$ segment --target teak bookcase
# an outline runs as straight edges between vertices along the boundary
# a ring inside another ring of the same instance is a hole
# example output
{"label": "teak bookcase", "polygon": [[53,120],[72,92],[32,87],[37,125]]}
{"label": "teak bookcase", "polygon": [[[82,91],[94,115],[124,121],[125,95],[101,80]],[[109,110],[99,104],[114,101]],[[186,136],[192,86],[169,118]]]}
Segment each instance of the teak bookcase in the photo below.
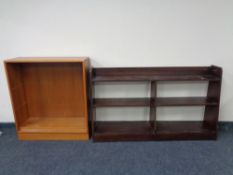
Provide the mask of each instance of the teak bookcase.
{"label": "teak bookcase", "polygon": [[88,58],[17,58],[13,59],[5,60],[5,67],[8,79],[9,87],[18,135],[19,140],[85,140],[89,139],[88,126],[87,87],[86,82],[89,64]]}
{"label": "teak bookcase", "polygon": [[[90,80],[92,85],[91,92],[94,97],[94,86],[96,82],[121,81],[149,81],[151,84],[151,98],[93,98],[91,105],[92,121],[92,132],[94,141],[122,141],[157,140],[178,140],[201,139],[216,139],[217,135],[217,127],[219,112],[220,97],[222,74],[222,68],[215,66],[208,67],[173,67],[151,68],[93,68],[91,73]],[[157,97],[157,81],[209,81],[207,97],[171,97],[161,98]],[[96,121],[96,107],[150,107],[150,121]],[[205,106],[204,119],[203,121],[156,121],[156,108],[160,106]]]}

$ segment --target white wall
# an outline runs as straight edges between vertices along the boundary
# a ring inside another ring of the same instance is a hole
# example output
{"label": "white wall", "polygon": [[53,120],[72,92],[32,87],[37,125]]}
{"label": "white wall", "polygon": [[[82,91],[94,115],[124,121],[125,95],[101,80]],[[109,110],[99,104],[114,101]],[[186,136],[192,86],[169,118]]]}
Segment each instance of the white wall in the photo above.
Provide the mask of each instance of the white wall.
{"label": "white wall", "polygon": [[[22,56],[89,56],[92,60],[93,66],[194,66],[215,64],[223,67],[224,72],[221,105],[220,120],[225,121],[233,121],[233,72],[232,68],[233,64],[233,0],[98,0],[25,0],[21,1],[17,0],[0,0],[0,57],[1,61],[0,76],[0,122],[9,122],[14,121],[7,88],[3,65],[3,60],[7,58]],[[168,83],[164,83],[159,86],[161,96],[167,95],[190,95],[205,94],[206,84],[201,83],[193,84],[176,84],[172,83],[171,88]],[[150,86],[138,83],[133,91],[128,92],[127,87],[132,85],[125,86],[121,85],[104,86],[103,88],[97,87],[97,95],[110,96],[110,90],[123,90],[111,96],[144,96],[149,94],[146,91]],[[161,108],[158,113],[166,119],[181,119],[185,116],[192,120],[203,113],[203,108],[173,108],[167,109]],[[105,119],[107,115],[111,115],[111,119],[115,119],[120,116],[125,116],[131,119],[134,117],[138,119],[146,118],[147,109],[118,109],[98,110],[98,115]]]}

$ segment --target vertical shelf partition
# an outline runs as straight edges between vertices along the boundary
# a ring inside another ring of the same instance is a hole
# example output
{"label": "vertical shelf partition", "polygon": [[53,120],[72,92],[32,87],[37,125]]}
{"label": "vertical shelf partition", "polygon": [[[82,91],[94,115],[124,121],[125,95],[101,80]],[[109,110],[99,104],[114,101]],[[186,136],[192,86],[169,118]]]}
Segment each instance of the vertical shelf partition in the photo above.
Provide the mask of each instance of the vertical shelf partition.
{"label": "vertical shelf partition", "polygon": [[[154,67],[146,68],[93,68],[91,73],[90,80],[91,89],[90,90],[92,125],[92,135],[94,141],[129,141],[152,140],[188,140],[211,139],[216,139],[217,135],[217,126],[219,113],[220,97],[222,74],[222,68],[215,66],[211,66],[209,67],[163,67],[159,68]],[[111,81],[148,81],[151,85],[151,94],[150,98],[94,98],[94,86],[96,82],[108,82]],[[207,97],[167,97],[165,98],[157,97],[157,81],[209,81]],[[149,121],[96,121],[96,107],[150,107],[150,117]],[[205,106],[204,121],[156,121],[156,108],[160,106]]]}

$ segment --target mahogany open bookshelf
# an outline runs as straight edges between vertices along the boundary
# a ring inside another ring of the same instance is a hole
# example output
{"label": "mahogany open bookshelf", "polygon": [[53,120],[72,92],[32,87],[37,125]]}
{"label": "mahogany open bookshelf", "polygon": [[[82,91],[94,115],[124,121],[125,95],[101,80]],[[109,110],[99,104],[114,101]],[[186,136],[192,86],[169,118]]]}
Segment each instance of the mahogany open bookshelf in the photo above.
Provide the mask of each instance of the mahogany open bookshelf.
{"label": "mahogany open bookshelf", "polygon": [[[151,140],[179,140],[202,139],[216,139],[217,135],[217,126],[219,113],[220,97],[222,74],[222,68],[215,66],[208,67],[167,67],[117,68],[93,68],[90,73],[90,81],[92,86],[90,91],[91,103],[92,127],[92,136],[94,141],[128,141]],[[151,85],[151,96],[148,98],[94,98],[94,87],[96,82],[108,82],[110,81],[148,81]],[[157,81],[208,81],[208,89],[206,97],[157,97]],[[96,108],[101,107],[141,107],[150,107],[150,117],[149,121],[96,121]],[[205,106],[204,119],[203,121],[156,121],[156,108],[160,106]]]}
{"label": "mahogany open bookshelf", "polygon": [[18,136],[19,140],[88,140],[89,136],[88,129],[87,86],[86,84],[88,75],[89,60],[85,57],[71,58],[63,58],[19,58],[9,59],[5,61],[5,67],[8,79],[9,88],[12,102]]}

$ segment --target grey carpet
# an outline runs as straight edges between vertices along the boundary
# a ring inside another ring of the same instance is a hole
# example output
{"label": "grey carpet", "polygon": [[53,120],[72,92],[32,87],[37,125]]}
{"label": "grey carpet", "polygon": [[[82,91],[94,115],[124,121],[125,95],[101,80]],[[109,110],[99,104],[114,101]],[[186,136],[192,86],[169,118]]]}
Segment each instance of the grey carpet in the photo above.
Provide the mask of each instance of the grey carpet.
{"label": "grey carpet", "polygon": [[62,141],[58,142],[54,141],[18,141],[13,127],[1,128],[4,132],[0,139],[0,175],[87,175],[161,175],[233,175],[233,132],[229,130],[220,132],[217,141],[176,141],[154,142],[127,142],[105,143],[92,143],[92,141],[85,142],[69,141]]}

